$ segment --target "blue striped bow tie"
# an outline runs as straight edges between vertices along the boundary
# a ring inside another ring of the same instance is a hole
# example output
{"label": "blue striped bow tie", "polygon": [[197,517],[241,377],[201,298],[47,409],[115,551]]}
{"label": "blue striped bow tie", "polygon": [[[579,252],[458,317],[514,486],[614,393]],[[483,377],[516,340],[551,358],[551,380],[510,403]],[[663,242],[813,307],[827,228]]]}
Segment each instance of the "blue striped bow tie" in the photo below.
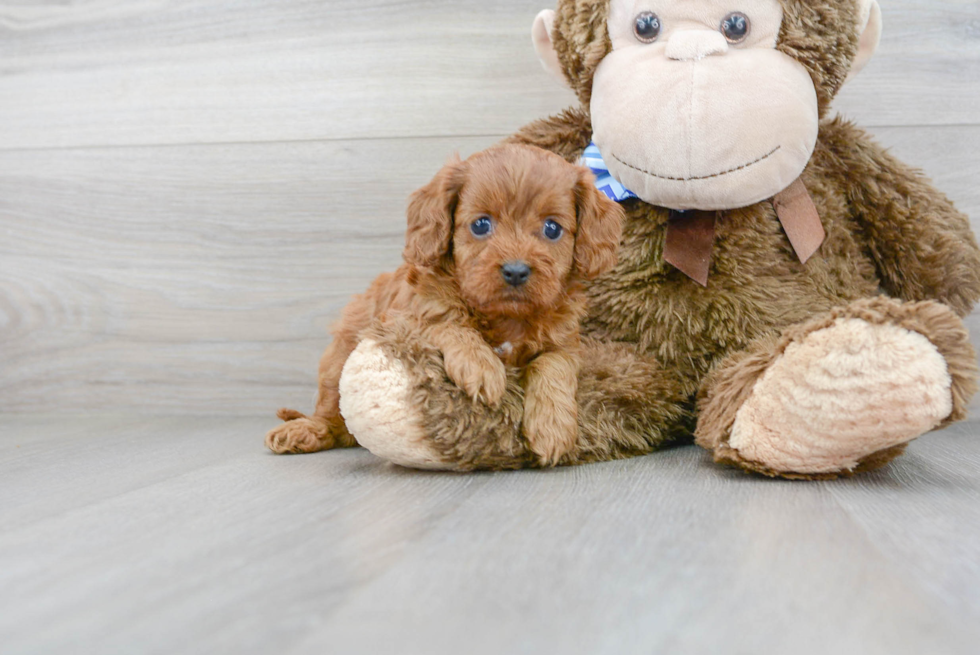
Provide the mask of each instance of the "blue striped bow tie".
{"label": "blue striped bow tie", "polygon": [[582,154],[580,164],[590,169],[596,177],[596,186],[608,197],[618,203],[630,198],[637,198],[636,194],[627,189],[617,180],[610,173],[597,146],[592,141]]}

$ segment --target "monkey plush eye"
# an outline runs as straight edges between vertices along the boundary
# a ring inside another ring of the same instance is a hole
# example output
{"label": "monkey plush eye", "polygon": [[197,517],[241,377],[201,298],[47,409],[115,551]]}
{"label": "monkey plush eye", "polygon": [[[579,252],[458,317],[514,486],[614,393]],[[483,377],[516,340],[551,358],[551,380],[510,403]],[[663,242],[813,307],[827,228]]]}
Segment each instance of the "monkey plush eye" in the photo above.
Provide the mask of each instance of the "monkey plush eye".
{"label": "monkey plush eye", "polygon": [[742,42],[748,36],[750,29],[750,23],[749,19],[746,15],[739,12],[733,12],[726,17],[722,22],[720,28],[721,32],[730,43],[735,44]]}
{"label": "monkey plush eye", "polygon": [[636,18],[634,24],[634,32],[636,36],[641,42],[650,43],[656,41],[660,34],[661,30],[661,22],[658,16],[651,12],[642,12]]}
{"label": "monkey plush eye", "polygon": [[474,221],[470,226],[470,230],[473,235],[477,237],[486,237],[492,230],[492,220],[487,216],[481,216]]}
{"label": "monkey plush eye", "polygon": [[544,236],[551,241],[558,241],[561,237],[563,233],[563,228],[558,223],[550,219],[545,221],[543,231]]}

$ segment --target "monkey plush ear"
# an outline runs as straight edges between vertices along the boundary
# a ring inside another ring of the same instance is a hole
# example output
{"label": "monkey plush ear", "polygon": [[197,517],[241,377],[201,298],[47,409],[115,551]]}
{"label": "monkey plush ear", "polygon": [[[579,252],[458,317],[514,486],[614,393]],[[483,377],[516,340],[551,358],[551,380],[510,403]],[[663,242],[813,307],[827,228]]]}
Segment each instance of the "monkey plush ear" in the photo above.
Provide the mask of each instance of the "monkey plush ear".
{"label": "monkey plush ear", "polygon": [[536,16],[532,28],[532,40],[535,50],[544,69],[558,79],[562,85],[568,86],[551,37],[556,12],[552,10],[543,10]]}
{"label": "monkey plush ear", "polygon": [[877,0],[859,0],[860,5],[858,26],[861,34],[859,41],[858,51],[846,80],[849,81],[860,72],[870,60],[878,46],[882,31],[882,20],[881,11]]}
{"label": "monkey plush ear", "polygon": [[589,169],[583,169],[575,188],[578,223],[575,239],[574,255],[575,269],[584,279],[593,279],[616,266],[618,250],[621,238],[624,213],[620,205],[610,199],[596,187],[594,175]]}
{"label": "monkey plush ear", "polygon": [[463,183],[465,164],[459,160],[458,154],[454,156],[428,184],[411,195],[407,215],[408,224],[403,258],[409,264],[421,267],[434,267],[442,257],[449,253],[453,228],[453,217]]}

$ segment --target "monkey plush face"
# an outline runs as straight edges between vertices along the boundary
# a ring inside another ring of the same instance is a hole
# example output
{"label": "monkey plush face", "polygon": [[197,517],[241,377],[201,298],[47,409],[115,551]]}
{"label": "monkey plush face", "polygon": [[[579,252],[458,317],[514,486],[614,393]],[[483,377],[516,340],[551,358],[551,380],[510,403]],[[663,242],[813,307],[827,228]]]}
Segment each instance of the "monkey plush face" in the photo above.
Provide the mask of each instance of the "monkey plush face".
{"label": "monkey plush face", "polygon": [[[875,0],[837,1],[850,24],[842,42],[820,42],[828,37],[807,28],[827,21],[819,14],[787,17],[783,8],[789,4],[803,13],[814,9],[782,0],[563,0],[565,26],[587,24],[593,33],[562,35],[557,49],[552,43],[554,12],[541,12],[533,30],[535,45],[546,68],[563,76],[590,106],[594,139],[612,175],[646,202],[673,209],[721,210],[747,206],[772,197],[789,186],[804,171],[816,144],[820,117],[856,56],[863,65],[859,27],[879,17]],[[810,56],[826,48],[830,62]],[[877,42],[877,22],[868,45],[872,51]],[[840,78],[817,81],[815,75]],[[831,58],[844,58],[843,65]]]}
{"label": "monkey plush face", "polygon": [[819,118],[815,88],[805,67],[775,48],[783,13],[777,0],[700,0],[692,3],[669,0],[611,0],[607,26],[613,50],[603,59],[594,76],[591,106],[593,137],[614,177],[646,201],[669,208],[713,210],[751,205],[788,187],[803,171],[816,143]]}

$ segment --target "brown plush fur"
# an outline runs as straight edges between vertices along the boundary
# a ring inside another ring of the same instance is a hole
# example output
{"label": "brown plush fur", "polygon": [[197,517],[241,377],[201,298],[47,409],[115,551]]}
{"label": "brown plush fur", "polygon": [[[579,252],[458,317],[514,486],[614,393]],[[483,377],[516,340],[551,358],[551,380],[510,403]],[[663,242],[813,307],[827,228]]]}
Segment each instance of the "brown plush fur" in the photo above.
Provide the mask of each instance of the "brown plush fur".
{"label": "brown plush fur", "polygon": [[[595,281],[588,290],[590,305],[585,332],[601,341],[632,342],[656,358],[684,393],[692,395],[714,383],[704,377],[724,356],[749,357],[745,350],[754,342],[764,353],[766,345],[778,342],[784,330],[818,315],[883,292],[907,301],[937,300],[964,317],[980,297],[980,254],[966,218],[918,172],[893,159],[854,125],[837,118],[822,122],[818,144],[803,178],[818,208],[827,237],[818,254],[804,266],[796,258],[768,202],[724,213],[718,223],[709,287],[700,289],[661,259],[668,211],[633,199],[624,203],[627,214],[619,263],[612,272]],[[511,139],[563,152],[588,140],[587,112],[575,109],[552,119],[532,124]],[[973,392],[974,357],[965,338],[958,337],[963,347],[950,350],[934,342],[947,359],[957,396],[952,421],[963,417],[963,408]],[[655,445],[677,430],[673,424],[657,424],[647,440]],[[894,447],[885,457],[874,455],[867,459],[881,466],[904,449]],[[664,387],[657,396],[672,396],[677,389]],[[570,139],[567,131],[580,125],[582,132]],[[826,477],[783,473],[784,477]],[[959,331],[963,325],[950,313]],[[868,461],[856,470],[867,470]]]}
{"label": "brown plush fur", "polygon": [[[980,297],[980,254],[966,218],[919,173],[888,155],[862,131],[840,118],[823,120],[813,157],[802,177],[816,205],[828,238],[807,265],[799,263],[769,201],[719,214],[708,288],[698,286],[661,259],[669,210],[632,199],[623,203],[626,214],[618,265],[587,287],[588,305],[578,386],[578,443],[562,463],[570,464],[642,454],[690,433],[697,419],[699,439],[724,461],[729,417],[781,346],[841,312],[858,312],[866,321],[890,321],[926,335],[945,357],[953,379],[954,411],[946,422],[959,419],[974,388],[974,357],[959,321]],[[512,372],[500,410],[473,403],[443,379],[435,351],[407,329],[389,329],[374,336],[387,352],[407,365],[425,431],[448,467],[464,470],[516,468],[535,464],[515,430],[524,398]],[[588,109],[593,72],[610,48],[606,30],[607,0],[559,0],[553,36],[560,63],[584,106],[527,126],[508,141],[539,146],[574,162],[592,138]],[[785,18],[777,48],[799,60],[810,71],[823,115],[845,78],[857,47],[856,3],[849,0],[783,0]],[[857,470],[881,466],[905,448],[900,445],[866,457]],[[826,477],[778,471],[739,461],[745,469],[786,477]],[[693,402],[698,393],[702,397],[700,418]],[[872,301],[883,293],[897,300]]]}
{"label": "brown plush fur", "polygon": [[[383,275],[346,307],[320,364],[318,403],[312,418],[287,408],[278,412],[286,424],[268,433],[266,443],[274,452],[304,452],[355,445],[339,412],[339,381],[344,364],[368,326],[406,314],[420,337],[435,346],[447,376],[476,404],[499,408],[507,385],[505,363],[521,373],[524,392],[523,432],[540,465],[554,465],[575,446],[577,405],[575,397],[579,364],[579,323],[586,305],[581,281],[593,278],[615,265],[623,211],[594,188],[590,172],[535,147],[502,146],[447,165],[431,183],[411,197],[403,267]],[[501,267],[519,260],[531,268],[526,282],[517,286],[505,282]],[[565,231],[558,240],[547,239],[541,231],[546,218],[559,223]],[[471,233],[470,226],[482,217],[492,220],[493,230],[483,237]]]}

